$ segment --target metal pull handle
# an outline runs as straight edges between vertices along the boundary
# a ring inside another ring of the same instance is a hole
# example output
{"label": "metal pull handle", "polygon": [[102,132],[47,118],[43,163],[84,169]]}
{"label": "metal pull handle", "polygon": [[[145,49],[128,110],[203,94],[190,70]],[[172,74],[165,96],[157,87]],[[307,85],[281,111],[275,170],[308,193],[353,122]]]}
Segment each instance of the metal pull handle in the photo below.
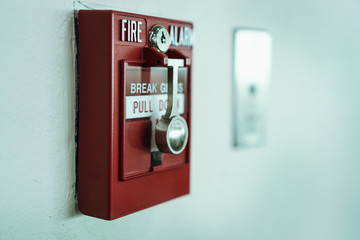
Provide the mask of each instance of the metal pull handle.
{"label": "metal pull handle", "polygon": [[168,105],[166,113],[160,120],[156,126],[155,131],[155,138],[156,144],[160,151],[166,153],[179,154],[183,151],[186,146],[188,139],[188,127],[185,119],[181,117],[178,113],[177,101],[178,73],[178,68],[184,66],[184,59],[168,59]]}
{"label": "metal pull handle", "polygon": [[180,59],[168,59],[168,106],[165,117],[166,116],[169,118],[173,116],[178,115],[177,99],[178,87],[178,68],[184,66],[184,60]]}

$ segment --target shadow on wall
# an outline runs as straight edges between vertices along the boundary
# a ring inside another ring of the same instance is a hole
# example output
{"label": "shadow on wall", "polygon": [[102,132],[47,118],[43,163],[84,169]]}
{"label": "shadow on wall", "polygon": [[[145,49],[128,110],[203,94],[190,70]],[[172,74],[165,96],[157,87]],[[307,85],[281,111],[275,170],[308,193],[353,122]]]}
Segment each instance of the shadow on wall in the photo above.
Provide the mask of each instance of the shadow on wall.
{"label": "shadow on wall", "polygon": [[77,27],[77,23],[76,18],[77,12],[74,4],[74,11],[68,14],[71,19],[67,27],[70,33],[71,38],[69,43],[71,52],[69,61],[72,65],[71,68],[73,71],[69,73],[68,80],[69,81],[68,88],[68,92],[73,94],[72,101],[67,105],[69,113],[68,126],[70,126],[69,141],[73,146],[74,149],[68,159],[68,165],[67,170],[69,174],[68,181],[68,190],[67,203],[65,217],[70,218],[77,216],[80,214],[77,204],[77,163],[78,153],[77,149],[78,135],[77,128],[78,130],[78,85],[77,62],[77,41],[76,37]]}

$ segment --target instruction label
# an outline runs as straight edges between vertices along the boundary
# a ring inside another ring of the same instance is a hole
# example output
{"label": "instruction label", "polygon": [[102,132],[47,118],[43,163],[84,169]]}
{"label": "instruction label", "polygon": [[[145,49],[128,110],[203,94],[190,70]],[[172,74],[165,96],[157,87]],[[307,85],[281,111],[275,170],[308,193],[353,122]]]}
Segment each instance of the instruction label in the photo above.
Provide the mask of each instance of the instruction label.
{"label": "instruction label", "polygon": [[[168,104],[168,97],[167,68],[161,67],[148,68],[134,67],[128,67],[126,74],[126,98],[125,96],[126,119],[133,119],[150,117],[159,119],[163,115],[165,115]],[[184,114],[185,108],[185,87],[187,72],[188,69],[184,68],[179,70],[178,84],[177,105],[179,115]]]}

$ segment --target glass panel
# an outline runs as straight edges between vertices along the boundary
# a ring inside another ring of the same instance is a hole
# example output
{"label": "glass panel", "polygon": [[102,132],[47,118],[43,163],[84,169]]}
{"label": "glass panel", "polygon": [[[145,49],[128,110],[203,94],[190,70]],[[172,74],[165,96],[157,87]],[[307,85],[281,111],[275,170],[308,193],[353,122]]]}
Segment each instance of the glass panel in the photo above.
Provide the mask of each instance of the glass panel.
{"label": "glass panel", "polygon": [[[126,119],[132,119],[148,117],[152,117],[159,118],[165,114],[167,106],[167,67],[154,67],[148,68],[129,66],[126,70]],[[183,114],[185,110],[185,87],[187,80],[187,67],[179,68],[178,97],[178,102],[179,114]]]}

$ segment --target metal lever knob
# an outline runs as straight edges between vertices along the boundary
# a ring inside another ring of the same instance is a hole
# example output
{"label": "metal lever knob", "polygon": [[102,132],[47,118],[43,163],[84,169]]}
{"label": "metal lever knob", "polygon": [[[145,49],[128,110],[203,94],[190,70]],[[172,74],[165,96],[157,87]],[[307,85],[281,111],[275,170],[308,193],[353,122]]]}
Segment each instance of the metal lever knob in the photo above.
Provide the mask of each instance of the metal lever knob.
{"label": "metal lever knob", "polygon": [[186,146],[188,139],[188,127],[185,119],[181,117],[178,113],[177,102],[178,72],[178,68],[184,66],[184,59],[168,59],[168,105],[167,110],[165,115],[163,115],[157,124],[155,130],[155,141],[158,148],[162,152],[166,153],[179,154],[183,151]]}

